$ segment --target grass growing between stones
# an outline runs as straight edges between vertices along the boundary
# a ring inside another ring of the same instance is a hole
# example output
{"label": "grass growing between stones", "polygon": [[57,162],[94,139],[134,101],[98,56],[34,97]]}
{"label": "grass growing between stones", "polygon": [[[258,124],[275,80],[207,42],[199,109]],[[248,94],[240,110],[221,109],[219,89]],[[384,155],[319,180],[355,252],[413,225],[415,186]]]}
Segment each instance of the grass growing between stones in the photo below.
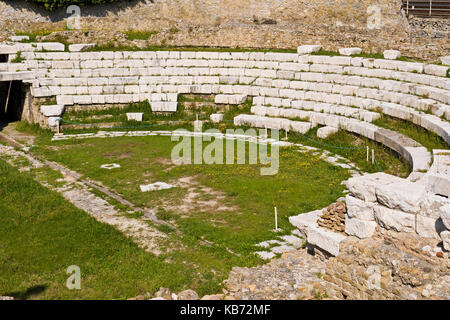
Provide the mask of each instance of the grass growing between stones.
{"label": "grass growing between stones", "polygon": [[411,122],[381,114],[380,118],[373,122],[375,125],[398,132],[406,136],[411,138],[426,147],[430,152],[434,149],[448,149],[449,146],[447,144],[441,137],[434,133],[426,129]]}
{"label": "grass growing between stones", "polygon": [[[387,147],[374,141],[340,129],[336,134],[332,135],[325,139],[321,139],[316,136],[318,128],[314,128],[304,135],[293,132],[289,133],[289,141],[295,142],[327,150],[331,152],[342,156],[358,166],[362,171],[372,173],[381,171],[402,177],[407,177],[410,172],[409,163],[395,152]],[[371,158],[367,161],[367,153],[366,149],[367,145],[371,149],[375,150],[376,163],[372,165]]]}

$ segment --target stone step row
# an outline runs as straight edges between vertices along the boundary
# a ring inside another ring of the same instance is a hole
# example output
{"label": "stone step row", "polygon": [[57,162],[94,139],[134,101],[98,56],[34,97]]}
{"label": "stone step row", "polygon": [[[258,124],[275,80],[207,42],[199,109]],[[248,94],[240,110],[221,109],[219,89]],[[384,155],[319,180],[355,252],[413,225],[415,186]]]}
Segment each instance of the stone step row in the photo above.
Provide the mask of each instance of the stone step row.
{"label": "stone step row", "polygon": [[[248,84],[256,81],[260,84],[281,88],[286,88],[290,80],[293,87],[305,88],[309,86],[330,90],[330,85],[342,84],[366,89],[373,88],[385,91],[393,91],[399,94],[408,94],[430,99],[449,105],[450,99],[449,89],[438,88],[428,85],[414,85],[410,83],[392,80],[385,80],[377,78],[369,78],[330,74],[304,72],[286,75],[272,70],[248,69],[215,69],[211,72],[203,73],[209,75],[197,75],[202,71],[197,69],[165,69],[169,75],[161,75],[159,68],[119,69],[105,68],[107,69],[97,69],[93,72],[80,69],[31,69],[36,75],[38,82],[46,83],[53,81],[59,85],[69,84],[80,85],[89,81],[94,83],[118,82],[123,85],[126,80],[130,84],[141,83],[145,81],[184,84],[202,83],[217,84],[234,84],[239,83]],[[382,93],[387,96],[395,96],[395,93]],[[450,84],[443,87],[450,88]],[[22,68],[25,72],[28,68]],[[377,93],[372,91],[372,95]]]}
{"label": "stone step row", "polygon": [[[285,63],[272,66],[268,63],[250,63],[245,66],[238,66],[239,61],[230,66],[222,63],[214,64],[209,60],[208,65],[199,62],[197,66],[193,63],[183,66],[173,66],[144,60],[139,62],[133,61],[123,61],[124,65],[116,64],[106,61],[91,61],[81,64],[71,61],[47,61],[27,60],[22,63],[10,64],[10,71],[22,71],[31,70],[39,74],[50,69],[54,69],[55,76],[67,74],[78,76],[82,73],[87,76],[101,76],[96,73],[103,70],[107,76],[108,69],[118,69],[117,73],[137,75],[207,75],[230,76],[249,76],[273,78],[302,80],[312,77],[311,81],[317,81],[325,74],[335,74],[387,79],[430,86],[442,89],[450,90],[450,78],[416,73],[395,71],[383,69],[373,69],[361,67],[344,67],[319,64],[307,64]],[[323,75],[307,75],[317,73]]]}
{"label": "stone step row", "polygon": [[291,108],[273,107],[275,106],[256,105],[252,106],[251,110],[252,114],[274,117],[280,117],[305,119],[310,117],[313,114],[329,114],[347,117],[348,118],[353,118],[367,122],[373,122],[381,116],[379,113],[367,111],[363,109],[354,108],[324,103],[317,103],[310,101],[298,101],[303,103],[296,104],[296,107]]}
{"label": "stone step row", "polygon": [[[409,162],[413,172],[427,171],[432,160],[431,155],[426,148],[422,146],[414,140],[396,132],[376,126],[372,124],[355,119],[340,116],[318,113],[310,112],[309,120],[312,125],[318,125],[330,126],[352,132],[380,143],[395,151]],[[244,125],[263,128],[268,125],[276,127],[273,129],[281,129],[286,130],[290,122],[283,122],[283,118],[274,118],[257,115],[242,114],[234,118],[234,125],[239,126]]]}
{"label": "stone step row", "polygon": [[24,52],[28,59],[65,60],[112,60],[116,59],[135,60],[164,60],[168,59],[179,60],[230,60],[296,62],[307,64],[311,63],[332,65],[335,66],[352,66],[404,71],[422,73],[441,76],[445,76],[449,66],[394,60],[378,59],[358,57],[317,55],[299,55],[294,53],[254,52],[223,52],[153,51],[119,52],[106,51],[102,52],[34,52],[39,50],[56,51],[64,51],[64,45],[52,43],[39,43],[33,44],[25,43],[12,46],[4,45],[0,46],[0,50],[17,52],[18,51]]}
{"label": "stone step row", "polygon": [[[444,103],[440,103],[432,99],[427,99],[411,94],[399,92],[394,92],[384,89],[366,88],[355,85],[342,85],[325,82],[317,82],[284,80],[280,79],[245,77],[191,76],[178,76],[174,77],[164,76],[135,76],[133,77],[109,77],[87,78],[67,78],[39,79],[39,85],[52,87],[58,93],[58,87],[85,86],[138,85],[145,85],[169,83],[180,84],[220,84],[232,82],[251,83],[253,87],[266,87],[280,90],[271,90],[271,94],[276,97],[293,98],[304,98],[304,94],[300,91],[310,91],[330,93],[337,95],[345,95],[389,102],[397,103],[424,111],[429,111],[439,116],[445,115],[450,120],[450,106]],[[72,91],[72,88],[64,88],[68,91]]]}
{"label": "stone step row", "polygon": [[[32,88],[32,94],[37,97],[57,96],[58,104],[70,105],[75,104],[110,103],[128,103],[144,101],[149,99],[148,94],[150,90],[173,91],[180,93],[227,94],[255,96],[255,105],[268,104],[273,106],[300,108],[306,105],[311,106],[312,102],[306,100],[322,103],[351,107],[355,106],[362,109],[381,112],[394,117],[410,121],[440,135],[448,144],[450,140],[450,123],[435,116],[393,103],[384,103],[374,99],[370,99],[309,91],[260,87],[223,85],[207,86],[178,86],[174,85],[165,87],[152,88],[144,85],[131,85],[129,86],[95,86],[65,87],[54,86],[47,88]],[[304,99],[282,99],[271,95],[288,96]],[[73,94],[77,97],[69,97]],[[150,96],[150,101],[154,100]]]}

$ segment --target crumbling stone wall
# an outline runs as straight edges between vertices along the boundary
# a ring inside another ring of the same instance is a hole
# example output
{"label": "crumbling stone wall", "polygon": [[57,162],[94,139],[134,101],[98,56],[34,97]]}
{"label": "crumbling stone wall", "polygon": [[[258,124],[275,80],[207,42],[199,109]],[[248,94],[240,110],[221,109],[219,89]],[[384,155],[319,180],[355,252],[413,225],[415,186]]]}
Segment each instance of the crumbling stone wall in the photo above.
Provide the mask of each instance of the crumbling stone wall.
{"label": "crumbling stone wall", "polygon": [[[275,0],[155,0],[153,1],[127,1],[112,4],[81,8],[81,26],[83,30],[75,33],[59,32],[63,35],[81,42],[90,41],[104,43],[112,41],[119,44],[150,45],[248,47],[279,48],[295,48],[300,44],[321,43],[326,50],[335,50],[340,47],[357,46],[363,48],[367,52],[381,52],[385,49],[398,48],[408,56],[428,58],[435,58],[449,53],[449,38],[436,38],[426,34],[422,37],[410,37],[410,28],[402,10],[400,0]],[[65,18],[69,17],[63,8],[50,14],[31,4],[21,1],[0,1],[0,32],[0,42],[15,31],[28,31],[37,29],[64,30],[66,26]],[[149,40],[128,41],[121,31],[138,30],[157,31]]]}
{"label": "crumbling stone wall", "polygon": [[444,253],[436,240],[422,238],[412,234],[391,232],[379,230],[383,233],[377,233],[374,237],[362,240],[355,237],[350,237],[341,243],[341,249],[338,256],[330,258],[327,264],[324,280],[338,286],[346,299],[448,299],[450,295],[450,262],[447,251]]}

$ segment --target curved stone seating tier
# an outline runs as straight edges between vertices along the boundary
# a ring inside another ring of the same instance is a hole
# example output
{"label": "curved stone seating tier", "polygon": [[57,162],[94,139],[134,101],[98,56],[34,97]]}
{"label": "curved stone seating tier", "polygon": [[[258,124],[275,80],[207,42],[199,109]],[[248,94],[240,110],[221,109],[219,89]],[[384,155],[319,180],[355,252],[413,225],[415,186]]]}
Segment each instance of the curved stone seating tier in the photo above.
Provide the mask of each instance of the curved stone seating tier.
{"label": "curved stone seating tier", "polygon": [[422,172],[428,170],[432,161],[431,156],[427,149],[415,141],[396,132],[382,128],[366,122],[341,116],[313,112],[284,109],[280,109],[280,116],[284,118],[279,118],[266,116],[271,108],[264,107],[253,107],[252,111],[255,115],[242,114],[234,118],[234,124],[237,126],[245,125],[254,127],[276,129],[290,130],[302,133],[309,131],[307,122],[291,121],[285,118],[310,118],[309,128],[313,127],[318,124],[343,129],[357,134],[380,143],[395,151],[405,158],[410,164],[413,172]]}

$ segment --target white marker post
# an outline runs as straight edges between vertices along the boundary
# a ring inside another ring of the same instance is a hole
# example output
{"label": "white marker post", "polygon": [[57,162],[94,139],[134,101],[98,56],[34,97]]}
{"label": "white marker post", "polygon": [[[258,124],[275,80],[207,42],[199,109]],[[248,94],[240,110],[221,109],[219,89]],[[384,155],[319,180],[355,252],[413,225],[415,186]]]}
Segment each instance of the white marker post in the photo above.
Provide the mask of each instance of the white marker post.
{"label": "white marker post", "polygon": [[274,207],[275,213],[275,231],[278,231],[278,227],[277,216],[277,207]]}
{"label": "white marker post", "polygon": [[372,164],[374,164],[375,160],[374,149],[372,149]]}
{"label": "white marker post", "polygon": [[366,159],[366,162],[369,162],[369,146],[367,146],[366,150],[367,149]]}

